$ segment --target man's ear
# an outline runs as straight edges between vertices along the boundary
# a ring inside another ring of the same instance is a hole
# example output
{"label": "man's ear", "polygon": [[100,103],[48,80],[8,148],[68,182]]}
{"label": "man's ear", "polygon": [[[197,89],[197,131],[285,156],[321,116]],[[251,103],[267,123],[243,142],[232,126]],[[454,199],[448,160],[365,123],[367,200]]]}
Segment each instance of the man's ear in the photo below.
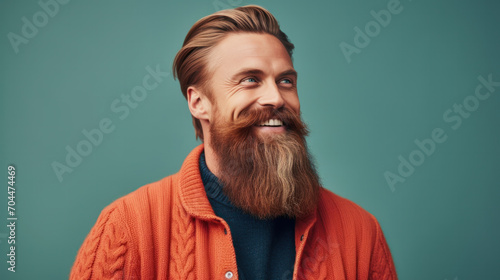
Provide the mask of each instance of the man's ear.
{"label": "man's ear", "polygon": [[195,118],[202,120],[208,120],[209,122],[210,117],[211,107],[211,103],[203,92],[201,92],[199,88],[193,86],[189,86],[187,90],[187,96],[188,106],[191,113]]}

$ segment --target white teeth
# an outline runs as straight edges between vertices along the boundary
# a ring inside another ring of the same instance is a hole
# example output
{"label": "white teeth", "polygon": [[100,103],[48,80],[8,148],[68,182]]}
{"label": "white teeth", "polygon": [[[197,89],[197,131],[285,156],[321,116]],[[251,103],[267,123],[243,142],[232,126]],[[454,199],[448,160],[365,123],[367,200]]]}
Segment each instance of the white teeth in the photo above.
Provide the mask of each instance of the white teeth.
{"label": "white teeth", "polygon": [[271,120],[267,120],[267,121],[260,124],[258,125],[261,126],[282,126],[283,124],[283,122],[281,120],[277,119],[269,119]]}

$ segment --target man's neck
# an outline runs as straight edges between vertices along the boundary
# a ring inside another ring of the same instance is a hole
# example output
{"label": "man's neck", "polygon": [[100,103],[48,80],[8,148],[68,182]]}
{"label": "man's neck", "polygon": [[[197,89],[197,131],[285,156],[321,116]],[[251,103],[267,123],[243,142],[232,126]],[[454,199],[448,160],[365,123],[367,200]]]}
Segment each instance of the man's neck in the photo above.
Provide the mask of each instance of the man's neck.
{"label": "man's neck", "polygon": [[216,177],[220,177],[219,165],[218,162],[217,157],[212,147],[211,146],[209,141],[205,141],[204,144],[205,161],[208,168]]}

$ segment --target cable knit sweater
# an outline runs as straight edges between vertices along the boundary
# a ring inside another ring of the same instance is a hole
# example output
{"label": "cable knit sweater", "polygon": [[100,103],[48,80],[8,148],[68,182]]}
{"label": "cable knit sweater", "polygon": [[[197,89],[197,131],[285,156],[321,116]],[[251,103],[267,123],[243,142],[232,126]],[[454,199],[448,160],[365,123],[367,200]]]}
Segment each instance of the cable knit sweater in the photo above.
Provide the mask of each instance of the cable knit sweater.
{"label": "cable knit sweater", "polygon": [[[185,160],[179,172],[154,183],[148,184],[125,196],[118,199],[103,209],[96,222],[80,248],[70,274],[71,279],[238,279],[238,273],[231,233],[228,224],[214,213],[207,198],[200,175],[198,158],[203,150],[202,144],[191,152]],[[378,222],[373,216],[354,203],[336,195],[325,189],[321,189],[321,197],[315,212],[302,219],[297,219],[295,226],[296,259],[293,271],[286,272],[281,279],[306,279],[391,280],[397,278],[390,251]]]}

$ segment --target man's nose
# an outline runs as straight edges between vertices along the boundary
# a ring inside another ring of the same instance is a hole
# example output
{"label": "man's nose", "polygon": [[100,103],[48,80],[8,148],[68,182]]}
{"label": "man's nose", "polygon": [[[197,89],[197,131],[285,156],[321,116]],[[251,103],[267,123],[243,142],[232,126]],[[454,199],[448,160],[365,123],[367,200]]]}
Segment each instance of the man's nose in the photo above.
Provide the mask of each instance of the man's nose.
{"label": "man's nose", "polygon": [[261,106],[272,106],[275,108],[280,108],[284,106],[285,102],[282,96],[282,94],[279,90],[278,86],[274,83],[273,83],[267,87],[263,90],[262,94],[258,100],[258,104]]}

